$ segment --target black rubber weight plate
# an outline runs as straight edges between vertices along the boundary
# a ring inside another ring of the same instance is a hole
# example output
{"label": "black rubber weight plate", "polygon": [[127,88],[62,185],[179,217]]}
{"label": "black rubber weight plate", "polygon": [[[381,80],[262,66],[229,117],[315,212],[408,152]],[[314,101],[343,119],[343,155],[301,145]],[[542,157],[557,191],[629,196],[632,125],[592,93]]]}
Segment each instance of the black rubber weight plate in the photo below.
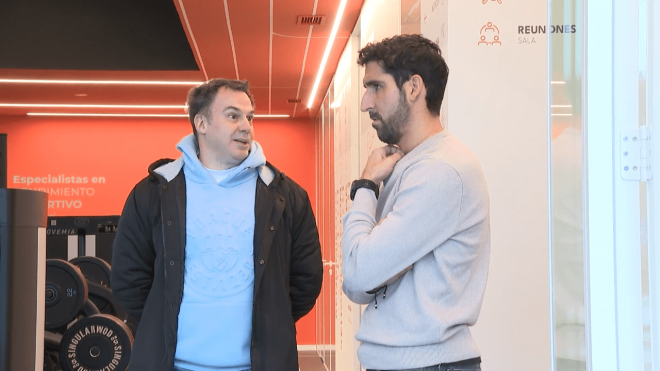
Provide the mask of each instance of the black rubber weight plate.
{"label": "black rubber weight plate", "polygon": [[85,256],[83,257],[78,257],[70,260],[71,263],[79,267],[83,274],[90,282],[94,282],[107,287],[110,287],[110,282],[111,268],[110,264],[99,258],[91,256]]}
{"label": "black rubber weight plate", "polygon": [[45,300],[46,304],[45,327],[47,330],[56,329],[65,325],[72,321],[78,314],[82,308],[87,298],[87,285],[86,280],[81,271],[72,264],[66,261],[58,259],[46,259],[46,287]]}
{"label": "black rubber weight plate", "polygon": [[[110,288],[110,284],[111,266],[105,261],[97,257],[89,256],[84,256],[75,258],[69,261],[80,269],[84,276],[89,282],[93,282],[101,285]],[[90,299],[102,313],[107,313],[112,314],[107,301],[100,297],[90,295]]]}
{"label": "black rubber weight plate", "polygon": [[129,363],[133,341],[132,333],[125,324],[115,317],[105,314],[101,314],[79,319],[67,330],[63,336],[59,353],[61,365],[64,371],[106,370],[125,371]]}

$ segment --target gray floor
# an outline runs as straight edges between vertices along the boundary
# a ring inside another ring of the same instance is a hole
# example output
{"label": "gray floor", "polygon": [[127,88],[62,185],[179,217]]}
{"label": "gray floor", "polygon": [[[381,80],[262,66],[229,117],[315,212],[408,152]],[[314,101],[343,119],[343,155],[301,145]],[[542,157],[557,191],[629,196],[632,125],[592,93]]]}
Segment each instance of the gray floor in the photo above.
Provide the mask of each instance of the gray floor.
{"label": "gray floor", "polygon": [[316,351],[312,350],[313,351],[299,351],[298,354],[299,361],[300,371],[328,371],[329,367],[327,369]]}

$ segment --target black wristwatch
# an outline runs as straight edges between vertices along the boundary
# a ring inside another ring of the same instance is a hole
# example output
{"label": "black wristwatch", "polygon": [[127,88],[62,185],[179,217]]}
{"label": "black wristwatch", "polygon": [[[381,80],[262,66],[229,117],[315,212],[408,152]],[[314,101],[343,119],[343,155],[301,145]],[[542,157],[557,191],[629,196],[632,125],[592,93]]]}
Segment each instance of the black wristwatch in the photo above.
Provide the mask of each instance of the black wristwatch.
{"label": "black wristwatch", "polygon": [[375,193],[376,199],[378,199],[379,193],[379,189],[378,185],[374,182],[368,179],[360,179],[353,181],[351,186],[350,193],[350,198],[352,202],[358,189],[362,188],[366,188],[371,190]]}

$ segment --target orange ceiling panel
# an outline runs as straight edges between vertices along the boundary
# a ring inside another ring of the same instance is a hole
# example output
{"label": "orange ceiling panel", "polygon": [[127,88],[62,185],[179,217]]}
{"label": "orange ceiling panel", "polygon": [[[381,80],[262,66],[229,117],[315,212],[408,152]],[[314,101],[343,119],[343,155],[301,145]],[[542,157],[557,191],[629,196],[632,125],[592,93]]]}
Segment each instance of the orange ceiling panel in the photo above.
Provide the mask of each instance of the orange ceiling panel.
{"label": "orange ceiling panel", "polygon": [[225,9],[221,1],[174,0],[176,6],[185,31],[199,67],[208,79],[220,77],[229,78],[236,78],[234,64],[231,52],[231,44],[226,19]]}
{"label": "orange ceiling panel", "polygon": [[234,43],[239,74],[241,79],[247,79],[252,87],[269,87],[269,53],[270,15],[269,1],[232,1],[229,5],[231,27],[234,37]]}
{"label": "orange ceiling panel", "polygon": [[[300,80],[306,48],[307,40],[300,38],[287,38],[278,36],[274,36],[273,41],[273,58],[272,69],[273,73],[272,82],[272,87],[289,88],[297,88]],[[293,95],[286,98],[294,99],[296,98],[295,92]]]}

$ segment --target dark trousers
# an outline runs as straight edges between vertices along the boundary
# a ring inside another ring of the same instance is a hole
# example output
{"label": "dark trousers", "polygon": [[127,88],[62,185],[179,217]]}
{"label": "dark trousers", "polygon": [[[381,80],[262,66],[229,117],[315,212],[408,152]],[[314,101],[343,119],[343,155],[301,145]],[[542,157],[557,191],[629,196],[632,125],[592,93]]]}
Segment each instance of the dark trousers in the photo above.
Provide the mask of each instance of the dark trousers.
{"label": "dark trousers", "polygon": [[[187,369],[181,368],[174,366],[172,371],[192,371]],[[250,370],[245,370],[248,371]]]}

